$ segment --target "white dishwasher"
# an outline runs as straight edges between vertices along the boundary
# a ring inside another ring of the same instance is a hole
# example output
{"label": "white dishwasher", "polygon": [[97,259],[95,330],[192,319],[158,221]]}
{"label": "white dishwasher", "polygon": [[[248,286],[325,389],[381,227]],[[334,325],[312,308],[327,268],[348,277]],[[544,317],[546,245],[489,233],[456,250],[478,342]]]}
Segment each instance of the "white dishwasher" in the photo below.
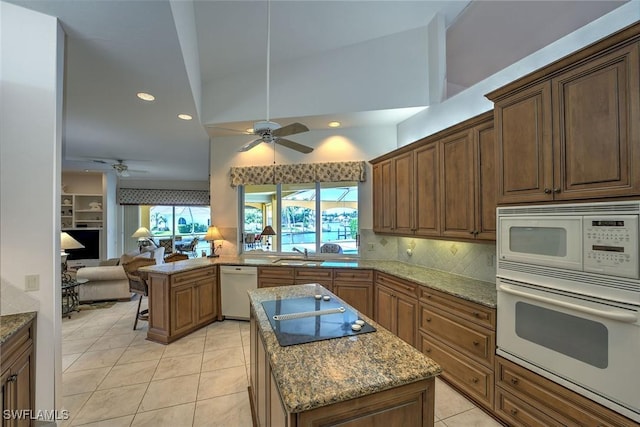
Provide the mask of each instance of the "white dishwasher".
{"label": "white dishwasher", "polygon": [[247,291],[253,289],[257,289],[257,267],[237,266],[221,266],[220,274],[222,313],[225,319],[230,319],[249,320],[250,314],[250,304]]}

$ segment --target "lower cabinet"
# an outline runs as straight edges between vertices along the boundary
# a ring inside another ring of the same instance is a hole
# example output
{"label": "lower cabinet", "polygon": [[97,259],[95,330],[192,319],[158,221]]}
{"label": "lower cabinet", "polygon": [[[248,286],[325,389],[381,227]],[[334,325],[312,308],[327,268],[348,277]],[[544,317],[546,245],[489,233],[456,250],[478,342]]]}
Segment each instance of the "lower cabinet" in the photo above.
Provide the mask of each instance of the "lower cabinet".
{"label": "lower cabinet", "polygon": [[406,281],[384,273],[376,272],[375,293],[375,315],[376,321],[402,339],[417,348],[418,336],[417,332],[419,312],[416,292],[417,292],[418,285],[412,282]]}
{"label": "lower cabinet", "polygon": [[147,335],[148,339],[164,343],[168,343],[188,334],[193,331],[214,321],[219,317],[219,288],[217,278],[217,265],[168,275],[158,273],[151,273],[148,280],[149,288],[149,330]]}
{"label": "lower cabinet", "polygon": [[5,419],[5,411],[15,414],[19,411],[27,411],[35,409],[35,356],[34,351],[35,329],[34,319],[32,320],[4,342],[0,347],[0,401],[2,406],[0,410],[3,427],[27,427],[31,425],[31,421],[28,416],[24,418],[17,418],[9,417]]}
{"label": "lower cabinet", "polygon": [[496,393],[495,412],[497,416],[510,425],[543,426],[608,426],[625,427],[638,426],[638,424],[582,396],[501,357],[496,356],[495,370],[496,374]]}
{"label": "lower cabinet", "polygon": [[373,286],[373,279],[374,275],[373,270],[363,269],[334,269],[333,293],[342,299],[357,310],[368,317],[373,318],[374,312],[374,308],[373,303],[374,299]]}
{"label": "lower cabinet", "polygon": [[495,310],[490,308],[427,288],[421,288],[420,293],[420,349],[444,368],[441,377],[450,383],[489,411],[493,411],[494,399],[494,362],[496,345],[495,340]]}
{"label": "lower cabinet", "polygon": [[258,267],[258,288],[280,286],[295,285],[295,272],[293,267]]}

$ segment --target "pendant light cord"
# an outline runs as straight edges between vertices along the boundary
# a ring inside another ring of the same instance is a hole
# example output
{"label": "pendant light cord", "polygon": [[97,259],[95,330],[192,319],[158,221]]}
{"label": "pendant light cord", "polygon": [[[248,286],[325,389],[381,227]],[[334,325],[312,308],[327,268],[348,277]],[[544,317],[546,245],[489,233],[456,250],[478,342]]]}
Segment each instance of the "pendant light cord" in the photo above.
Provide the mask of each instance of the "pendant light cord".
{"label": "pendant light cord", "polygon": [[266,121],[269,121],[270,115],[269,109],[270,89],[270,50],[271,28],[271,13],[270,15],[271,7],[271,3],[269,0],[267,3],[267,59],[266,82]]}

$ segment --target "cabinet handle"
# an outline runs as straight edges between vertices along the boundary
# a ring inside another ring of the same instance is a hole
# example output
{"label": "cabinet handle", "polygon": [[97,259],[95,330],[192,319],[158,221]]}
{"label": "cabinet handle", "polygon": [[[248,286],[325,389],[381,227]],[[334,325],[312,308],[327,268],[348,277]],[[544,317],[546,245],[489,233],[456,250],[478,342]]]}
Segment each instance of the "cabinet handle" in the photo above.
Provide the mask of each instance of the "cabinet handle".
{"label": "cabinet handle", "polygon": [[9,376],[7,380],[7,382],[15,382],[17,379],[17,374],[12,374],[14,375]]}
{"label": "cabinet handle", "polygon": [[473,311],[472,314],[473,316],[478,317],[479,317],[480,313],[476,311]]}
{"label": "cabinet handle", "polygon": [[472,342],[474,346],[478,346],[479,344],[479,342],[475,340],[473,341]]}
{"label": "cabinet handle", "polygon": [[513,407],[510,411],[511,415],[516,416],[518,412],[518,410],[514,408]]}
{"label": "cabinet handle", "polygon": [[554,188],[553,191],[553,193],[560,193],[561,189],[560,191],[560,188]]}
{"label": "cabinet handle", "polygon": [[431,322],[432,319],[431,318],[427,318],[426,320],[427,322]]}
{"label": "cabinet handle", "polygon": [[517,385],[519,381],[517,378],[511,378],[510,382],[514,385]]}
{"label": "cabinet handle", "polygon": [[431,353],[432,349],[430,348],[429,348],[424,351],[427,353]]}
{"label": "cabinet handle", "polygon": [[552,190],[548,188],[545,188],[544,191],[545,194],[551,194]]}
{"label": "cabinet handle", "polygon": [[473,378],[471,379],[473,380],[471,380],[474,384],[479,382],[479,379],[475,377]]}

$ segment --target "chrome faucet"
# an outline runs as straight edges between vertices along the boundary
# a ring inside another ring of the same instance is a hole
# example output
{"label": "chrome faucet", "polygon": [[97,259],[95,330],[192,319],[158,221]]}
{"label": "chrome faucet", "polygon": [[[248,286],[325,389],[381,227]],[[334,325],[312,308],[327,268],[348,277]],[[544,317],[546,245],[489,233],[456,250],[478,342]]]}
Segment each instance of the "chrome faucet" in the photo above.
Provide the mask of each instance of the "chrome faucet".
{"label": "chrome faucet", "polygon": [[295,247],[292,247],[293,251],[297,252],[304,255],[304,258],[307,259],[308,257],[308,251],[306,247],[303,251]]}

